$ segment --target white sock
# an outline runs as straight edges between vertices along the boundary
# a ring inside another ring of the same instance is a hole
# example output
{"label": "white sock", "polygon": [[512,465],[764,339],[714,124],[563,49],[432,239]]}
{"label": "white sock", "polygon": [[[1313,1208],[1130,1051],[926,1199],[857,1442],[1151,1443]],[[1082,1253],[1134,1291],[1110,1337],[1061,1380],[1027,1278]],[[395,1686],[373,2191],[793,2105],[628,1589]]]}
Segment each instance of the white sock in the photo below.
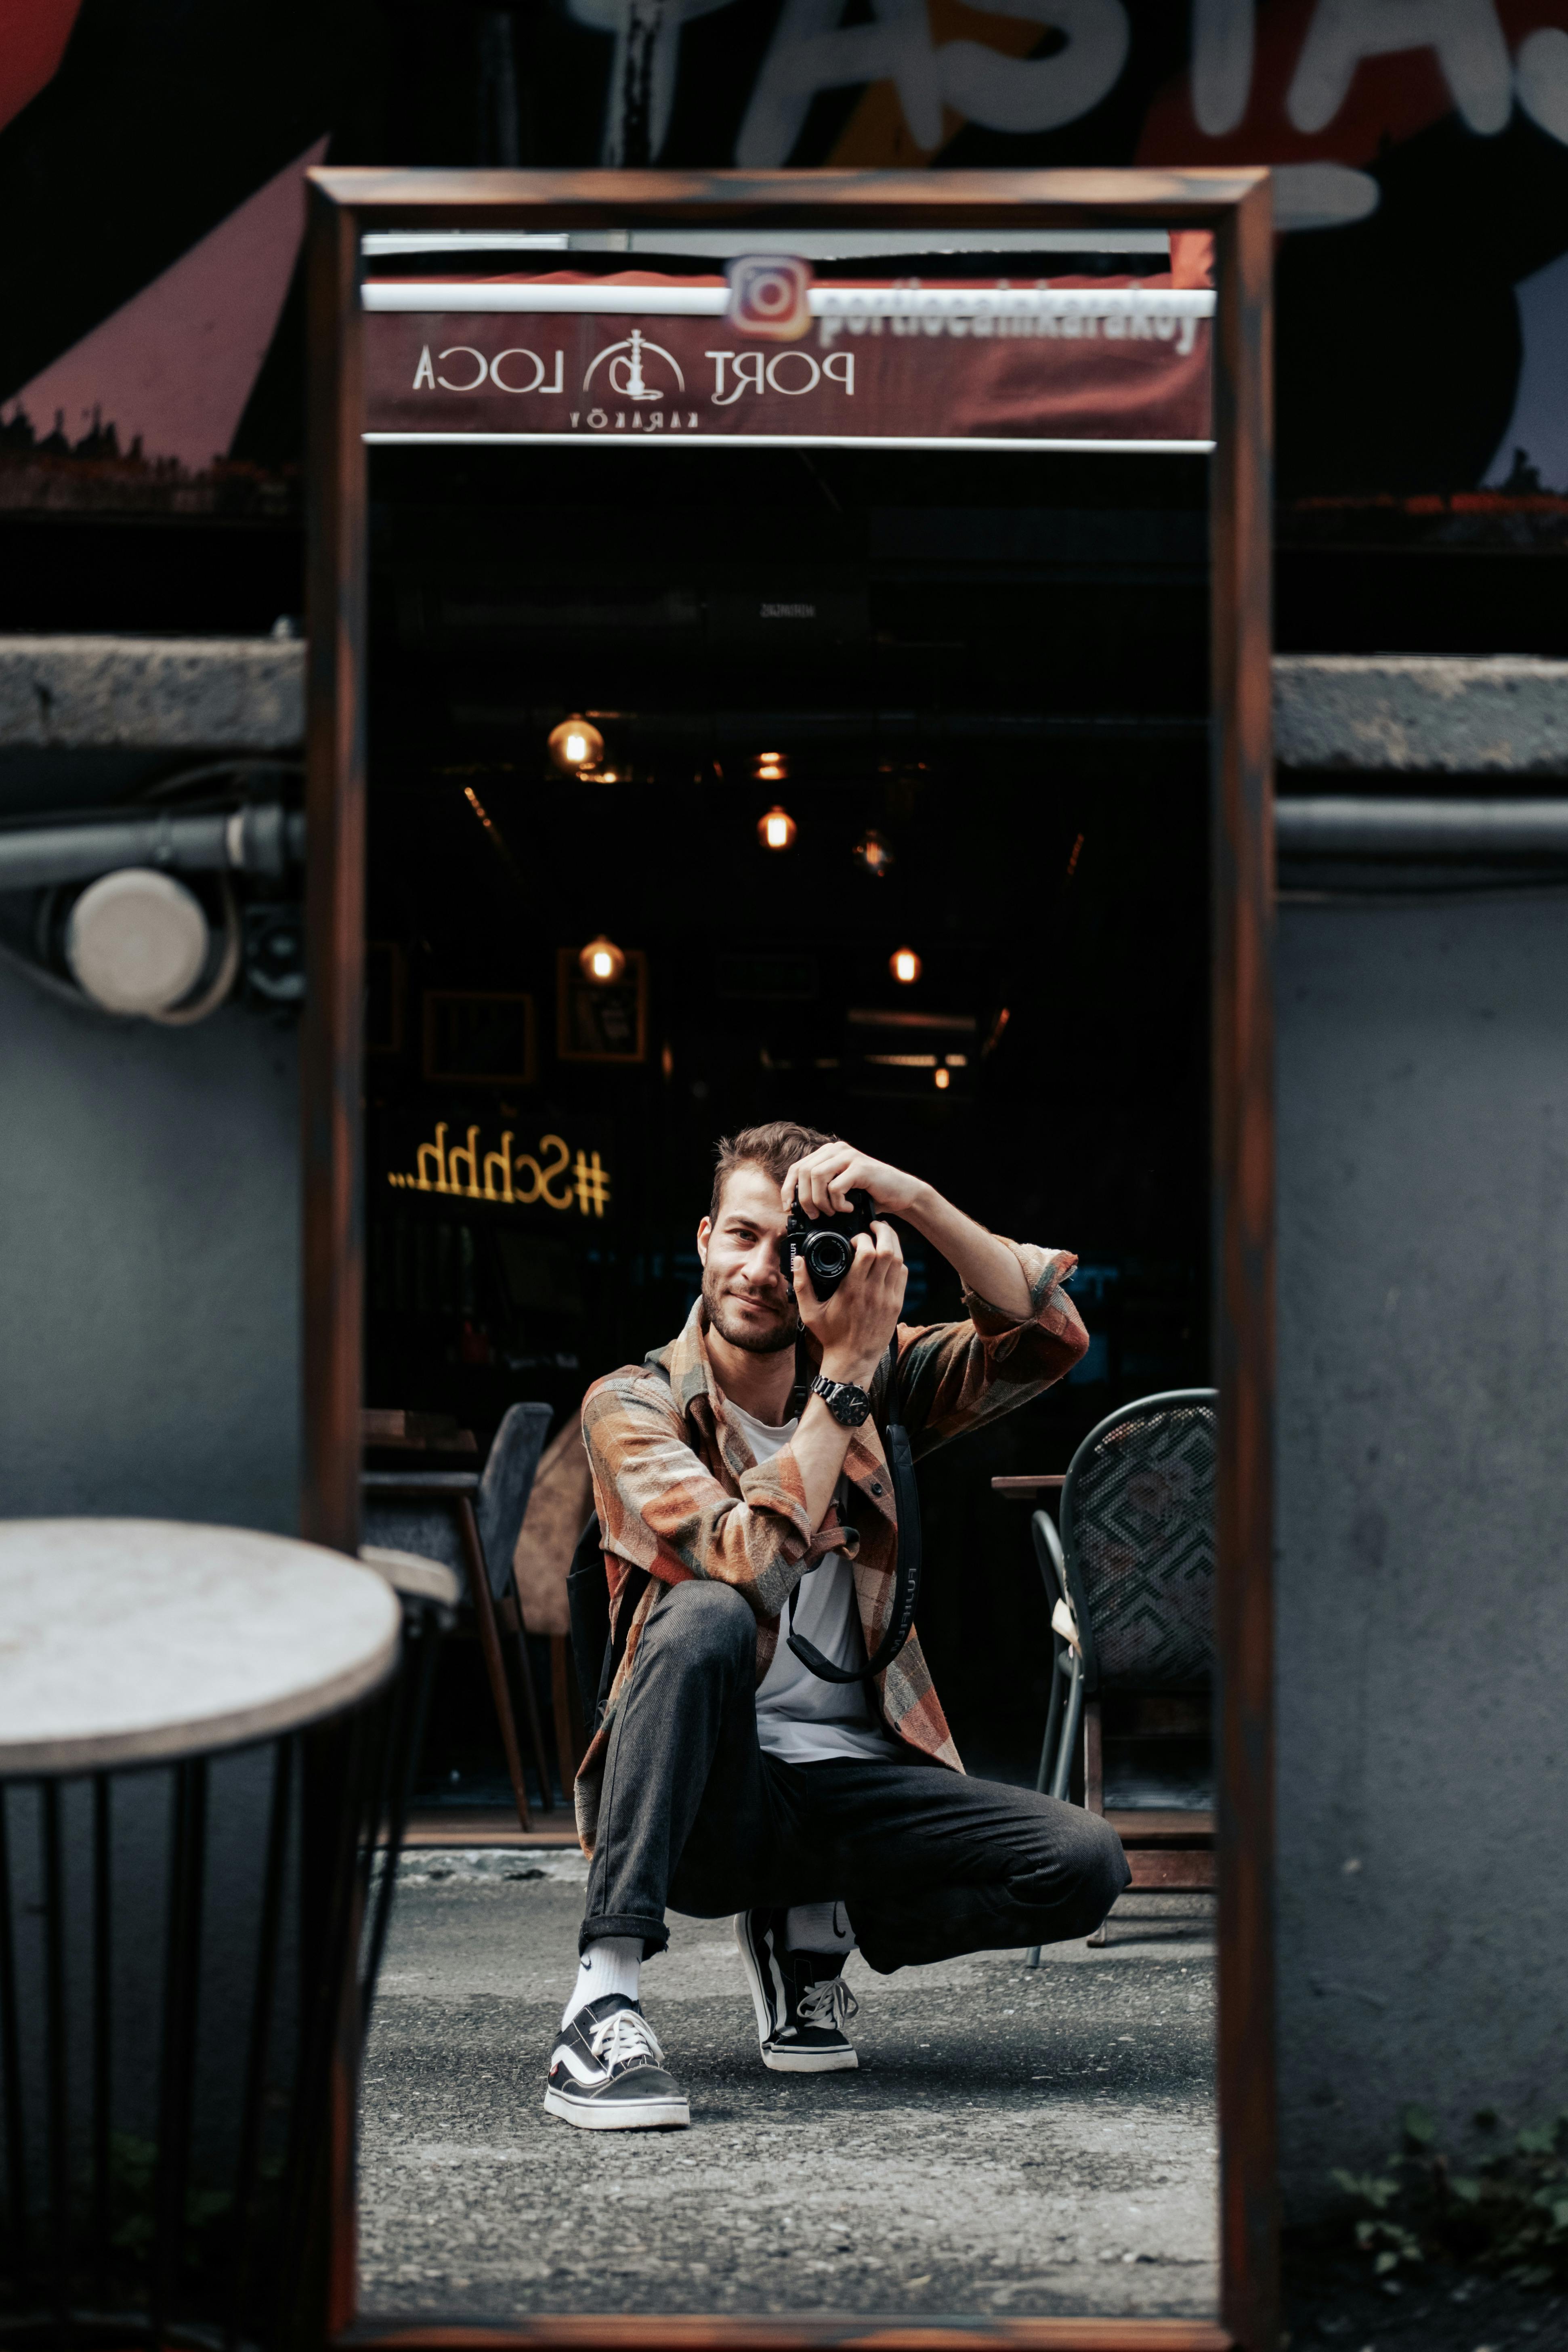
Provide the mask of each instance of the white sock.
{"label": "white sock", "polygon": [[562,2019],[563,2030],[584,2006],[605,1996],[619,1993],[634,2003],[638,2000],[643,1938],[637,1937],[605,1937],[593,1942],[582,1952],[577,1974]]}
{"label": "white sock", "polygon": [[788,1907],[785,1921],[785,1944],[788,1950],[816,1953],[840,1953],[847,1955],[854,1949],[856,1939],[842,1905],[830,1902]]}

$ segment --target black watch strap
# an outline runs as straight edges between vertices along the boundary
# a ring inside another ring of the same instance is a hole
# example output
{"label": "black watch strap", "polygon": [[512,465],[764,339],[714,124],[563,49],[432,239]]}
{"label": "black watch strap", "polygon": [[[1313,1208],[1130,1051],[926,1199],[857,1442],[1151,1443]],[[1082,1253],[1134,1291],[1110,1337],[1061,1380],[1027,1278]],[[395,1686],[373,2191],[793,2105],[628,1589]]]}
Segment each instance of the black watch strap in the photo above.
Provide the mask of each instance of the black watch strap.
{"label": "black watch strap", "polygon": [[870,1400],[866,1390],[853,1384],[835,1381],[818,1373],[811,1382],[811,1392],[821,1397],[835,1418],[842,1425],[852,1428],[861,1425],[870,1414]]}

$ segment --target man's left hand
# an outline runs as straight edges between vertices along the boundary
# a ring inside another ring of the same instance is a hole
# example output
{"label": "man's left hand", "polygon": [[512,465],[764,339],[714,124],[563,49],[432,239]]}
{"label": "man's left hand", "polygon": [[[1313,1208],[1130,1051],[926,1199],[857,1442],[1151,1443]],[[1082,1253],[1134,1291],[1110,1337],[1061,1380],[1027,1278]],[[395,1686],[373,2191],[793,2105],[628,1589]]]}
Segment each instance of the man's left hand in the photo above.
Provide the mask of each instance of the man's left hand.
{"label": "man's left hand", "polygon": [[891,1166],[870,1158],[842,1139],[825,1144],[792,1165],[783,1180],[782,1195],[786,1214],[796,1201],[804,1213],[813,1218],[847,1210],[851,1189],[868,1192],[877,1210],[910,1216],[924,1188],[920,1181]]}

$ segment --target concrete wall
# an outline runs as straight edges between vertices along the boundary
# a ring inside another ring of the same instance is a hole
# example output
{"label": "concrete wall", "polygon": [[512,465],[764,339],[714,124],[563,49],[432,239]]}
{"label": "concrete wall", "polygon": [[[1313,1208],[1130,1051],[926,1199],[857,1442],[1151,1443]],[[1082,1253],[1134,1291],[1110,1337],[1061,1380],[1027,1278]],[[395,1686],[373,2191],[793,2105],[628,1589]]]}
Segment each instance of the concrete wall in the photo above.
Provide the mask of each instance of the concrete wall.
{"label": "concrete wall", "polygon": [[54,998],[11,961],[0,967],[0,1516],[90,1514],[164,1516],[297,1531],[299,1468],[299,1125],[296,1033],[232,1004],[186,1031],[112,1019]]}
{"label": "concrete wall", "polygon": [[1563,1504],[1568,1350],[1568,894],[1529,899],[1282,908],[1279,959],[1279,1902],[1283,2144],[1288,2199],[1299,2216],[1323,2199],[1330,2165],[1359,2166],[1393,2146],[1397,2107],[1415,2099],[1456,2125],[1493,2102],[1522,2120],[1568,2099],[1568,1521]]}

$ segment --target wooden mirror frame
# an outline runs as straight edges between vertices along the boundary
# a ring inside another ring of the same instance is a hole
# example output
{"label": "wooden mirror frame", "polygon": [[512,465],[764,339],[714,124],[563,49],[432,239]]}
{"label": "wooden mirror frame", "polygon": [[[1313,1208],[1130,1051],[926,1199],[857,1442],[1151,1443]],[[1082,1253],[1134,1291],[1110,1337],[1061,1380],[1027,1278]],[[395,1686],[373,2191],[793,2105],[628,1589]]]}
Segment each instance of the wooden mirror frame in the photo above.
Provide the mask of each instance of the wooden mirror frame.
{"label": "wooden mirror frame", "polygon": [[[366,822],[367,505],[360,241],[367,227],[623,228],[639,225],[1007,228],[1115,226],[1207,229],[1215,236],[1214,452],[1211,461],[1211,913],[1213,1360],[1221,1404],[1217,1504],[1217,2035],[1221,2288],[1219,2323],[1112,2317],[993,2319],[540,2315],[508,2326],[456,2328],[380,2315],[374,2340],[402,2345],[744,2346],[1030,2347],[1089,2352],[1275,2352],[1279,2312],[1273,1947],[1272,1528],[1273,1260],[1272,950],[1273,834],[1270,740],[1270,192],[1266,171],[768,172],[316,170],[310,173],[307,995],[302,1033],[304,1536],[353,1555],[358,1545],[363,1210],[361,1122]],[[339,2129],[329,2331],[373,2340],[354,2321],[355,2259],[352,2131]]]}

